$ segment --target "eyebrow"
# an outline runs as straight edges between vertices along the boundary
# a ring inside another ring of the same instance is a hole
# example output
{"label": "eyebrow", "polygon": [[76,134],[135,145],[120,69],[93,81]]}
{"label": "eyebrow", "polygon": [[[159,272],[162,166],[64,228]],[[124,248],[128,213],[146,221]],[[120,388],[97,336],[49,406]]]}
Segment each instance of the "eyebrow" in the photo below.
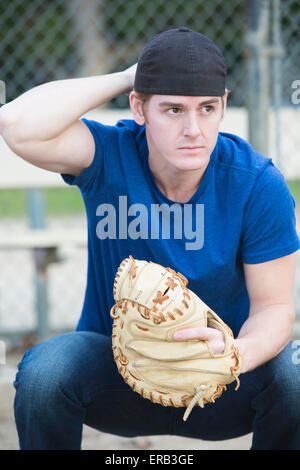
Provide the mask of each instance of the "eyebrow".
{"label": "eyebrow", "polygon": [[[161,108],[166,107],[182,107],[186,106],[182,103],[176,102],[164,102],[166,101],[159,103],[159,105],[157,105]],[[213,99],[206,100],[200,103],[199,102],[199,106],[204,106],[209,104],[218,103],[220,99],[216,98],[211,98]]]}

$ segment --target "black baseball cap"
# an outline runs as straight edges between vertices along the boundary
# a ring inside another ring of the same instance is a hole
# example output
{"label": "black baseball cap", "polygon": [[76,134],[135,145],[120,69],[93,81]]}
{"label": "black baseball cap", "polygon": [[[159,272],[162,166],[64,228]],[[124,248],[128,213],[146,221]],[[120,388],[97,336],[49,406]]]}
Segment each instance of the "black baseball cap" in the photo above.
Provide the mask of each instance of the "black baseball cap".
{"label": "black baseball cap", "polygon": [[167,30],[155,36],[146,44],[139,57],[135,78],[134,89],[138,92],[154,94],[197,96],[223,96],[225,92],[226,66],[224,58],[221,52],[214,42],[202,34],[185,27]]}

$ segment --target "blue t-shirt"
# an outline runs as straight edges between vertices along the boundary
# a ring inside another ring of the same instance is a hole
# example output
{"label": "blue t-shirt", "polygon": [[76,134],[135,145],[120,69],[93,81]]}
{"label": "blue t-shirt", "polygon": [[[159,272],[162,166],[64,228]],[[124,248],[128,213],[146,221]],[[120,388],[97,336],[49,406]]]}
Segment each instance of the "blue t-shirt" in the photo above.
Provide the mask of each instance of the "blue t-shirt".
{"label": "blue t-shirt", "polygon": [[78,176],[61,175],[66,183],[79,186],[85,204],[88,230],[88,269],[85,299],[77,330],[90,330],[107,335],[111,334],[110,308],[114,305],[113,286],[116,270],[123,259],[131,255],[136,259],[153,261],[183,274],[189,281],[188,286],[230,326],[236,337],[249,312],[249,301],[244,278],[243,263],[260,263],[281,257],[296,251],[300,247],[295,225],[294,202],[283,176],[269,159],[255,152],[247,142],[232,134],[220,132],[206,172],[197,190],[187,203],[176,203],[168,199],[157,186],[151,172],[148,161],[148,149],[144,126],[140,126],[131,120],[120,121],[114,126],[107,126],[91,120],[82,119],[93,135],[96,148],[93,163]]}

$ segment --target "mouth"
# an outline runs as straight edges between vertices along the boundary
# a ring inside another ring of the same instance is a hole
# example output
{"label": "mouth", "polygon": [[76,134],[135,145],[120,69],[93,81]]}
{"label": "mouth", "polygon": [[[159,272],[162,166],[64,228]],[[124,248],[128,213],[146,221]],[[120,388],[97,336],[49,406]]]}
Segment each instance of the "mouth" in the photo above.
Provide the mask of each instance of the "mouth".
{"label": "mouth", "polygon": [[179,150],[190,152],[196,152],[204,148],[204,146],[185,146],[183,147],[179,147]]}

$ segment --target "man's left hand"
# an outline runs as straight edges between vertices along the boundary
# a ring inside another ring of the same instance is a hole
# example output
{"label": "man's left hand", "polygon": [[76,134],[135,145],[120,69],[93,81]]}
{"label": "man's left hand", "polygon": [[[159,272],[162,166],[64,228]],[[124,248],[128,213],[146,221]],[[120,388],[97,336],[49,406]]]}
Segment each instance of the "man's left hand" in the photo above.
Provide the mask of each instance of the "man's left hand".
{"label": "man's left hand", "polygon": [[208,327],[196,327],[194,328],[189,328],[177,331],[173,336],[174,339],[180,341],[192,339],[196,339],[201,340],[208,341],[212,350],[215,355],[222,354],[225,349],[225,345],[224,336],[222,332],[217,329]]}

